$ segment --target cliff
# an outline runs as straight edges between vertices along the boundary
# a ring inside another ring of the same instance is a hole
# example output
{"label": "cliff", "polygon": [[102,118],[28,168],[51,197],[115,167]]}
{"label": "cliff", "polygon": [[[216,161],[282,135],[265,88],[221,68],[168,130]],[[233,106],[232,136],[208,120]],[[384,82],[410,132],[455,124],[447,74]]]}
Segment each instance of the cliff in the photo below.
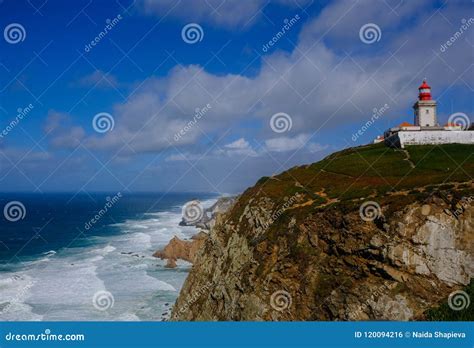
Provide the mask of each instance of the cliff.
{"label": "cliff", "polygon": [[227,211],[234,203],[237,197],[220,197],[211,207],[207,208],[202,208],[198,200],[194,201],[201,207],[202,211],[202,217],[196,221],[186,221],[183,216],[181,223],[180,221],[180,226],[194,226],[201,229],[206,230],[210,230],[214,226],[215,220],[217,215]]}
{"label": "cliff", "polygon": [[192,202],[196,202],[198,209],[202,209],[202,217],[196,221],[187,221],[183,218],[179,225],[184,226],[194,226],[203,230],[191,237],[191,240],[182,240],[176,236],[172,238],[168,244],[161,250],[156,251],[153,255],[155,257],[167,260],[166,268],[174,268],[177,266],[176,261],[179,259],[193,263],[197,252],[209,235],[205,231],[209,231],[215,224],[217,216],[229,210],[236,201],[236,197],[220,197],[211,207],[204,209],[198,200]]}
{"label": "cliff", "polygon": [[246,190],[227,213],[220,215],[195,258],[195,262],[172,311],[172,320],[409,320],[425,319],[427,311],[436,308],[454,291],[465,288],[474,276],[474,218],[474,182],[474,145],[416,146],[401,150],[390,149],[378,144],[338,152],[317,163],[293,168],[277,176],[260,179],[255,186]]}

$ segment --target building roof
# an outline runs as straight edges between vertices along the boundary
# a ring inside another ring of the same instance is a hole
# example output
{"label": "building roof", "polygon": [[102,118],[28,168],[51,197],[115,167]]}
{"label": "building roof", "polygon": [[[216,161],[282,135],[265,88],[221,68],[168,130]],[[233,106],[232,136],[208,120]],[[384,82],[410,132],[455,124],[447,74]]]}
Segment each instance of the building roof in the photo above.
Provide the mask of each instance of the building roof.
{"label": "building roof", "polygon": [[414,125],[410,123],[405,121],[406,122],[401,123],[398,127],[413,127]]}
{"label": "building roof", "polygon": [[423,80],[423,82],[419,87],[419,89],[423,89],[427,88],[431,89],[431,87],[427,84],[426,80]]}

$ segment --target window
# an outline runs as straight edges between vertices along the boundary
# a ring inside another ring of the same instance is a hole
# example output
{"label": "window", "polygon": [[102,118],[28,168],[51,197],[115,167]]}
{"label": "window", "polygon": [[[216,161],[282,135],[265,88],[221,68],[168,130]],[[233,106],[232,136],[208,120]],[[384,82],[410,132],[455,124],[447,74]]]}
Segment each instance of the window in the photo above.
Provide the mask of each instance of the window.
{"label": "window", "polygon": [[429,110],[427,108],[425,112],[427,114],[429,114]]}

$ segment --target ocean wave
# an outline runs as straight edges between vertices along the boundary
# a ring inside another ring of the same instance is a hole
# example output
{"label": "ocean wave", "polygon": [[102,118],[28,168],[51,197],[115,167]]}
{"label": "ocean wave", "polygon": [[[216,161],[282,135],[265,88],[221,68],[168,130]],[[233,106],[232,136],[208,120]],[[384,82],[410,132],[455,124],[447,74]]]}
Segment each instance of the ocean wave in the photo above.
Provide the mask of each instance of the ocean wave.
{"label": "ocean wave", "polygon": [[[181,219],[181,207],[176,206],[167,211],[144,214],[142,219],[130,219],[109,226],[120,232],[116,234],[89,237],[90,244],[86,246],[61,249],[61,252],[51,250],[44,253],[37,260],[22,262],[17,271],[3,274],[0,278],[0,320],[159,320],[165,302],[171,303],[175,300],[187,274],[184,270],[189,269],[190,264],[183,261],[178,261],[178,270],[165,269],[163,261],[152,257],[153,252],[167,244],[175,236],[184,239],[189,238],[196,233],[196,228],[179,226]],[[105,289],[115,297],[114,306],[105,312],[97,311],[92,302],[95,293]],[[203,206],[211,206],[215,200],[204,200]]]}
{"label": "ocean wave", "polygon": [[26,320],[31,321],[42,320],[43,316],[33,313],[33,308],[24,301],[30,297],[31,289],[34,286],[35,282],[34,278],[22,272],[12,273],[10,272],[2,274],[0,281],[0,320],[8,321],[19,320]]}
{"label": "ocean wave", "polygon": [[48,256],[52,256],[56,254],[57,252],[53,250],[49,250],[51,251],[44,252],[42,255]]}

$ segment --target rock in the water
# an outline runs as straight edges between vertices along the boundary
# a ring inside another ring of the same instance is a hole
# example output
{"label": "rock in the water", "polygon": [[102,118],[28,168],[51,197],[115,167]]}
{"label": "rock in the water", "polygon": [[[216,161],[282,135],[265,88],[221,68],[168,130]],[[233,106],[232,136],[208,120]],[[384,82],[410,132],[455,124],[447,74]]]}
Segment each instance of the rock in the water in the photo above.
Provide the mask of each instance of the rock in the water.
{"label": "rock in the water", "polygon": [[207,237],[207,233],[201,232],[193,237],[191,241],[184,241],[175,236],[168,244],[163,250],[155,252],[152,256],[163,259],[167,259],[166,268],[176,268],[176,260],[179,259],[193,263],[197,252]]}
{"label": "rock in the water", "polygon": [[166,263],[165,268],[176,268],[176,266],[177,268],[176,259],[172,258],[168,258]]}

